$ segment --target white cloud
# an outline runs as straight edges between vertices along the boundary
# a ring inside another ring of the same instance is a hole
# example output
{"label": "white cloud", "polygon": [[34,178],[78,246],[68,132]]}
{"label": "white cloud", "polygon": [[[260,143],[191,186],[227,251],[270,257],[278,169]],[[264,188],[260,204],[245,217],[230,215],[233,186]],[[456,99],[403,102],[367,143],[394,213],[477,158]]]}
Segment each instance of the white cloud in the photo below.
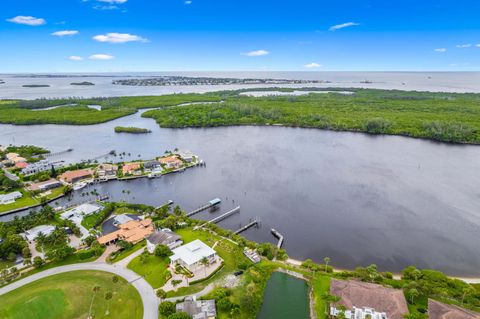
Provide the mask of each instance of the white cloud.
{"label": "white cloud", "polygon": [[469,44],[460,44],[455,46],[458,48],[469,48],[473,45]]}
{"label": "white cloud", "polygon": [[114,56],[113,56],[109,54],[95,54],[90,56],[89,55],[89,59],[94,60],[109,60],[114,59]]}
{"label": "white cloud", "polygon": [[106,5],[108,6],[102,5],[97,5],[92,7],[94,8],[92,9],[99,10],[115,10],[119,9],[119,7],[115,5]]}
{"label": "white cloud", "polygon": [[73,56],[69,56],[68,59],[74,61],[79,61],[83,60],[83,58],[79,56],[71,55]]}
{"label": "white cloud", "polygon": [[104,35],[97,35],[93,37],[93,39],[100,42],[115,43],[138,42],[148,42],[148,40],[139,36],[125,33],[108,33]]}
{"label": "white cloud", "polygon": [[187,0],[184,2],[187,6],[188,5],[192,4],[192,1],[191,0]]}
{"label": "white cloud", "polygon": [[350,22],[345,22],[347,23],[338,24],[330,27],[329,30],[330,31],[334,31],[345,28],[353,26],[358,26],[359,24],[360,23]]}
{"label": "white cloud", "polygon": [[122,4],[127,2],[129,0],[96,0],[99,2],[114,4]]}
{"label": "white cloud", "polygon": [[436,52],[441,53],[443,53],[447,51],[447,49],[445,48],[437,48],[433,50]]}
{"label": "white cloud", "polygon": [[79,31],[75,30],[61,30],[63,31],[58,31],[51,33],[51,35],[56,36],[62,37],[65,36],[71,36],[79,34]]}
{"label": "white cloud", "polygon": [[306,64],[303,66],[306,68],[318,68],[323,66],[317,63],[313,62],[312,63]]}
{"label": "white cloud", "polygon": [[257,51],[252,51],[245,53],[241,54],[243,55],[251,57],[255,57],[268,55],[270,52],[266,50],[255,50]]}
{"label": "white cloud", "polygon": [[38,18],[30,16],[16,16],[16,17],[8,19],[6,20],[9,22],[20,24],[33,26],[37,26],[45,24],[47,22],[42,18]]}

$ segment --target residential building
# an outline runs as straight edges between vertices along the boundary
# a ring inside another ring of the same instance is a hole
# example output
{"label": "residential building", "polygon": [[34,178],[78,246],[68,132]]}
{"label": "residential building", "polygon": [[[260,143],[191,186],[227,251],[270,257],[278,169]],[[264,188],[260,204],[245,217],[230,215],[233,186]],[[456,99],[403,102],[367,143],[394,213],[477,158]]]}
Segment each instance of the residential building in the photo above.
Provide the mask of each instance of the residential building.
{"label": "residential building", "polygon": [[183,164],[183,162],[175,155],[169,155],[171,156],[164,157],[159,159],[160,163],[166,167],[168,169],[176,169],[180,168]]}
{"label": "residential building", "polygon": [[81,170],[70,171],[64,172],[66,173],[61,174],[59,178],[62,182],[71,184],[79,181],[83,179],[93,178],[93,173],[94,173],[92,169],[79,169]]}
{"label": "residential building", "polygon": [[17,153],[8,153],[4,156],[6,157],[8,161],[15,164],[21,162],[27,162],[27,160],[23,157],[19,156],[19,154]]}
{"label": "residential building", "polygon": [[146,238],[147,245],[147,249],[150,253],[154,253],[154,251],[157,245],[163,245],[168,246],[171,250],[179,246],[183,243],[180,236],[169,229],[163,229],[153,233]]}
{"label": "residential building", "polygon": [[100,164],[97,168],[97,172],[99,180],[100,179],[104,179],[106,180],[114,178],[117,176],[118,168],[118,166],[116,165],[104,163],[105,164]]}
{"label": "residential building", "polygon": [[373,319],[403,319],[405,314],[408,314],[408,307],[402,290],[385,287],[381,285],[351,280],[347,281],[332,279],[330,287],[330,294],[340,297],[339,303],[332,304],[330,314],[335,319],[339,309],[338,305],[343,305],[349,311],[350,319],[359,319],[368,318],[368,315],[374,314],[378,317],[370,317]]}
{"label": "residential building", "polygon": [[51,179],[46,181],[37,183],[33,183],[26,187],[27,190],[30,191],[45,191],[62,186],[62,185],[58,180],[54,179]]}
{"label": "residential building", "polygon": [[172,250],[173,255],[170,258],[172,267],[175,267],[177,264],[183,267],[192,272],[193,272],[204,267],[201,262],[203,258],[207,258],[209,264],[213,264],[217,262],[219,258],[216,252],[210,247],[198,239],[179,247]]}
{"label": "residential building", "polygon": [[16,191],[6,194],[0,194],[0,205],[10,204],[15,202],[15,201],[23,196],[23,194],[22,193],[18,191]]}
{"label": "residential building", "polygon": [[334,306],[330,306],[330,316],[334,318],[338,318],[339,315],[343,312],[345,319],[388,319],[386,313],[382,312],[378,312],[373,309],[369,308],[359,308],[353,307],[353,309],[344,311],[344,313],[342,310],[338,309]]}
{"label": "residential building", "polygon": [[480,319],[480,313],[469,310],[453,305],[449,305],[430,299],[428,301],[428,318],[431,319]]}
{"label": "residential building", "polygon": [[196,296],[187,296],[183,302],[176,304],[176,312],[184,312],[191,316],[194,319],[215,319],[217,315],[216,310],[215,300],[196,300]]}
{"label": "residential building", "polygon": [[26,162],[18,162],[13,166],[17,169],[25,169],[29,164]]}
{"label": "residential building", "polygon": [[178,151],[174,153],[180,157],[180,158],[189,163],[193,162],[194,158],[195,155],[191,152],[187,150],[183,151]]}
{"label": "residential building", "polygon": [[132,220],[124,224],[119,225],[119,229],[118,230],[100,237],[96,240],[101,244],[110,245],[108,244],[114,243],[119,240],[123,240],[134,244],[142,240],[147,237],[154,232],[154,228],[151,219],[148,218],[144,220]]}
{"label": "residential building", "polygon": [[81,224],[84,217],[91,215],[101,210],[103,206],[96,204],[89,203],[85,203],[73,208],[66,211],[59,216],[63,219],[68,219],[75,223],[80,230],[82,234],[81,238],[84,239],[90,235],[89,231]]}
{"label": "residential building", "polygon": [[125,224],[130,221],[134,220],[135,219],[126,214],[119,214],[121,215],[116,215],[112,218],[114,227],[115,226],[118,227],[122,224]]}
{"label": "residential building", "polygon": [[48,160],[44,159],[37,162],[31,163],[28,164],[28,166],[22,169],[21,173],[25,175],[29,175],[39,173],[39,172],[48,171],[52,169],[52,165],[55,169],[62,167],[63,165],[63,161],[59,161],[51,162]]}
{"label": "residential building", "polygon": [[153,160],[152,161],[148,161],[144,163],[144,168],[149,170],[153,170],[158,168],[162,166],[161,165],[159,161]]}
{"label": "residential building", "polygon": [[141,167],[140,163],[127,163],[122,167],[122,171],[123,175],[133,174],[137,171],[140,170]]}
{"label": "residential building", "polygon": [[41,234],[45,235],[46,236],[50,235],[55,229],[55,227],[51,225],[40,225],[26,231],[22,234],[27,241],[32,242]]}

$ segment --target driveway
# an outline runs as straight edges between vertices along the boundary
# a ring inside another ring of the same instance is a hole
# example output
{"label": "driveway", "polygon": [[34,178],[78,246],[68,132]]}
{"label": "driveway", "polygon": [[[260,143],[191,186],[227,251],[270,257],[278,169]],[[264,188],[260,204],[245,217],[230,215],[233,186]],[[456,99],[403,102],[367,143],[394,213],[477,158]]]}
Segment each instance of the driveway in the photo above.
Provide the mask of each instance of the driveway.
{"label": "driveway", "polygon": [[95,262],[77,264],[67,265],[49,269],[32,275],[12,283],[4,287],[0,288],[0,295],[2,295],[35,281],[52,275],[73,271],[84,270],[93,270],[109,272],[117,275],[123,278],[132,284],[136,288],[140,295],[143,303],[144,313],[143,319],[158,319],[158,305],[159,303],[154,290],[143,278],[134,272],[120,265],[106,263],[99,261]]}

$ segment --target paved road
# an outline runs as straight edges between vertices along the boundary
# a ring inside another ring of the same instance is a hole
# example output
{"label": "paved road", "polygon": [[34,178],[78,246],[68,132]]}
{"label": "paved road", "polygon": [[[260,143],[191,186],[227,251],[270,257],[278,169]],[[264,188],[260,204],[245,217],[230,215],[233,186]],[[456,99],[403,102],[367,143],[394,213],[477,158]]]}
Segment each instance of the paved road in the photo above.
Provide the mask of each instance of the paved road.
{"label": "paved road", "polygon": [[85,263],[68,265],[45,270],[12,283],[4,287],[0,288],[0,296],[18,288],[35,281],[56,274],[80,270],[95,270],[109,272],[118,275],[131,283],[137,290],[140,294],[143,303],[144,313],[143,319],[158,319],[158,298],[157,298],[154,290],[144,279],[134,272],[120,265],[113,264],[109,264],[102,262],[93,262],[89,263]]}

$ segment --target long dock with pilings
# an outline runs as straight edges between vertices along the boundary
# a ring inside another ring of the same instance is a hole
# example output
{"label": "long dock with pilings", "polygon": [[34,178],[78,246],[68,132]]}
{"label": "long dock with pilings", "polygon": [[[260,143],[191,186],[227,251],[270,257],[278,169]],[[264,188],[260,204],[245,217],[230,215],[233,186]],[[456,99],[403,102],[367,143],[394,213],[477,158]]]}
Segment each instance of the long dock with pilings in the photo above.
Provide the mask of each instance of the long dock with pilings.
{"label": "long dock with pilings", "polygon": [[42,156],[46,158],[51,157],[53,157],[65,154],[65,153],[72,152],[73,150],[73,148],[70,148],[65,150],[52,153],[50,153],[42,154]]}
{"label": "long dock with pilings", "polygon": [[204,223],[199,226],[194,227],[194,229],[199,229],[208,224],[212,223],[216,223],[225,219],[236,213],[240,212],[240,206],[238,206],[233,209],[215,218]]}
{"label": "long dock with pilings", "polygon": [[186,214],[187,217],[190,217],[194,215],[207,209],[215,206],[220,204],[221,202],[222,201],[218,198],[217,198],[210,200],[207,204],[196,209]]}
{"label": "long dock with pilings", "polygon": [[271,232],[276,238],[278,238],[277,248],[280,249],[282,247],[284,239],[284,236],[278,232],[278,231],[273,228],[272,227]]}
{"label": "long dock with pilings", "polygon": [[238,234],[243,232],[252,227],[256,225],[259,225],[260,221],[260,219],[256,217],[253,221],[250,222],[246,225],[233,232],[233,234]]}
{"label": "long dock with pilings", "polygon": [[170,206],[174,204],[174,201],[173,200],[169,200],[168,202],[155,208],[155,209],[159,209],[166,206]]}

